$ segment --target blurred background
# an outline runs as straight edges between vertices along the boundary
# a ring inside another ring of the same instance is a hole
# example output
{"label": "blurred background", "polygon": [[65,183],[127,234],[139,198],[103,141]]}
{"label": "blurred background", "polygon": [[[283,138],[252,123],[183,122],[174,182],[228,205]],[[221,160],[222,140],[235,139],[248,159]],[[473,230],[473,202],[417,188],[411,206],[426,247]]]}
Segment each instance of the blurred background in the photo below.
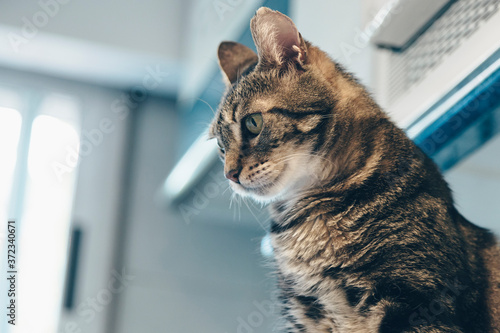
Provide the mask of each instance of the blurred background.
{"label": "blurred background", "polygon": [[[274,280],[270,263],[272,252],[266,237],[268,217],[264,207],[232,197],[212,143],[202,137],[224,90],[215,53],[221,40],[236,40],[253,47],[248,24],[256,9],[264,5],[290,15],[303,35],[356,75],[391,116],[444,171],[461,212],[473,222],[500,232],[500,104],[500,17],[498,0],[353,0],[349,1],[295,0],[145,0],[141,1],[51,0],[28,1],[0,0],[0,233],[1,277],[13,268],[16,272],[16,326],[8,324],[7,309],[0,322],[0,332],[95,332],[176,332],[252,333],[273,331],[276,315],[273,308]],[[10,281],[0,278],[0,298],[3,310],[9,303]],[[16,244],[15,267],[7,259],[7,245]],[[15,227],[15,242],[7,230],[7,220]]]}

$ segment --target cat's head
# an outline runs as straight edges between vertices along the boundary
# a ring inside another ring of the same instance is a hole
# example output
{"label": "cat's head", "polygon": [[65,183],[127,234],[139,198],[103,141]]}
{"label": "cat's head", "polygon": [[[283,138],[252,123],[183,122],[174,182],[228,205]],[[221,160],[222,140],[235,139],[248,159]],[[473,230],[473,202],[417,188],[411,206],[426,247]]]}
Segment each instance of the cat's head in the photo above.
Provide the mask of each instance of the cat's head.
{"label": "cat's head", "polygon": [[321,174],[324,145],[331,137],[329,131],[334,125],[333,109],[335,105],[334,94],[326,72],[335,66],[330,60],[320,59],[319,51],[303,39],[291,19],[281,13],[260,7],[251,22],[251,32],[257,48],[257,54],[244,45],[233,42],[224,42],[220,44],[218,52],[220,66],[224,75],[228,88],[209,130],[209,135],[217,140],[224,165],[224,172],[235,192],[264,201],[279,198],[317,182]]}

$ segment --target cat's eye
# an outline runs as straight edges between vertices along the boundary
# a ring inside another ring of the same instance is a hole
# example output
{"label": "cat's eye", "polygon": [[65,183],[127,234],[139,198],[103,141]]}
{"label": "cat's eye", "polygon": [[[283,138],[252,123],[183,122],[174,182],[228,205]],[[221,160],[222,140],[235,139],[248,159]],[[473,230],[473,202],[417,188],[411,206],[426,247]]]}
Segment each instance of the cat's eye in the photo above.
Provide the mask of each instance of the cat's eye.
{"label": "cat's eye", "polygon": [[245,118],[245,126],[247,130],[251,133],[255,135],[257,135],[262,131],[263,125],[263,119],[261,114],[252,114]]}
{"label": "cat's eye", "polygon": [[220,151],[223,153],[225,152],[224,148],[221,144],[219,140],[217,140],[217,144]]}

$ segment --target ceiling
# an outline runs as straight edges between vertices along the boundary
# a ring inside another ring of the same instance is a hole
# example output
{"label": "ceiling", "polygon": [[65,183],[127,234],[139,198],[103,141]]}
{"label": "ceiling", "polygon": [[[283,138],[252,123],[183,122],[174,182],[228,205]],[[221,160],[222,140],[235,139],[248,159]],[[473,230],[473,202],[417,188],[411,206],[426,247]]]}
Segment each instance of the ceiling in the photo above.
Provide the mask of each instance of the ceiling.
{"label": "ceiling", "polygon": [[203,88],[204,78],[216,62],[215,53],[205,50],[215,50],[219,41],[239,34],[260,1],[253,1],[159,0],[127,1],[111,0],[102,1],[92,0],[13,1],[5,0],[1,2],[0,21],[0,67],[10,68],[41,73],[63,78],[109,86],[126,90],[143,83],[143,78],[152,70],[163,73],[165,78],[154,93],[176,97],[180,93],[184,99],[194,98]]}

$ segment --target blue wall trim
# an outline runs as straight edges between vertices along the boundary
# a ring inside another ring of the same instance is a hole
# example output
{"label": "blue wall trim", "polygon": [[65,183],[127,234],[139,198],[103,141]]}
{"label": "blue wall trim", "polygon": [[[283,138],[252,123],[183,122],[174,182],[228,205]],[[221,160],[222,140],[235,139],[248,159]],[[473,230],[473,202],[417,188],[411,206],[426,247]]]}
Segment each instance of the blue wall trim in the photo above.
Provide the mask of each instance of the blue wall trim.
{"label": "blue wall trim", "polygon": [[[444,171],[448,170],[491,138],[500,131],[500,69],[497,69],[443,115],[414,138],[415,143],[421,147],[424,152],[434,159],[440,168]],[[461,88],[482,73],[484,69],[500,58],[500,49],[477,69],[459,84],[454,90],[447,94],[426,113],[432,112]]]}

